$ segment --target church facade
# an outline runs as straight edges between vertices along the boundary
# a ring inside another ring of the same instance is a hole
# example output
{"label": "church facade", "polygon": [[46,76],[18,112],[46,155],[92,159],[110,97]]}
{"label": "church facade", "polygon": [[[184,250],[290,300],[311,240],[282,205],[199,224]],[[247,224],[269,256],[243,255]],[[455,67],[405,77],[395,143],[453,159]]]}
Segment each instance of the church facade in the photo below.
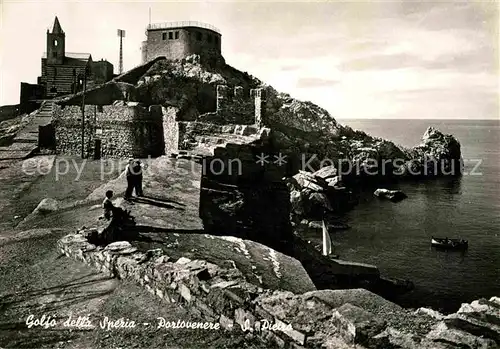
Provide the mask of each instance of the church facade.
{"label": "church facade", "polygon": [[90,53],[78,53],[66,52],[66,35],[61,26],[56,16],[52,31],[47,30],[46,42],[47,48],[42,57],[41,62],[41,75],[38,79],[38,84],[43,86],[44,93],[46,98],[50,98],[62,95],[73,94],[82,90],[85,81],[88,89],[94,85],[110,81],[113,77],[113,65],[105,60],[93,61]]}

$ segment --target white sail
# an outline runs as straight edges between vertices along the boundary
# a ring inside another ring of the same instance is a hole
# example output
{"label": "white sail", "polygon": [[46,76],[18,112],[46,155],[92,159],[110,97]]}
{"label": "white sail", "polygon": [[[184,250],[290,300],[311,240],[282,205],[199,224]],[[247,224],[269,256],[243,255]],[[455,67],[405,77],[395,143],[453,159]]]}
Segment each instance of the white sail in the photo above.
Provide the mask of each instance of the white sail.
{"label": "white sail", "polygon": [[324,219],[322,223],[323,237],[323,255],[327,256],[331,254],[332,252],[332,245],[329,233],[328,232]]}

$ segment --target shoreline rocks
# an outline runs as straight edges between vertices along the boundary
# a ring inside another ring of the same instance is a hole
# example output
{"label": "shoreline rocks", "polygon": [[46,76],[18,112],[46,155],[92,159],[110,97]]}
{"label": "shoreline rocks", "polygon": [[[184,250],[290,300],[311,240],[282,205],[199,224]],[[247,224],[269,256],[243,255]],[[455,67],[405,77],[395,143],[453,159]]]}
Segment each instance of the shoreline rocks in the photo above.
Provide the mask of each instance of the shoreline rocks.
{"label": "shoreline rocks", "polygon": [[376,190],[375,189],[374,195],[382,199],[387,199],[394,202],[398,202],[408,197],[407,196],[406,194],[399,190],[391,190],[380,188]]}

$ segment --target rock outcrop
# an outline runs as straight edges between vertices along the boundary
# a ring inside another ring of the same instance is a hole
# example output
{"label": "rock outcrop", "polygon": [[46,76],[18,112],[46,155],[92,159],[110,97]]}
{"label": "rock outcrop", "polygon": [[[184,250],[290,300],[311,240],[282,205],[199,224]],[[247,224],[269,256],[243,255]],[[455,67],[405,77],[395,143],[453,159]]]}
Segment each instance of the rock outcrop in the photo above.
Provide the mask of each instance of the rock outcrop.
{"label": "rock outcrop", "polygon": [[425,177],[430,176],[457,175],[462,174],[462,166],[461,147],[459,141],[451,135],[444,134],[433,127],[429,127],[426,131],[422,138],[422,142],[408,151],[408,161],[397,169],[397,173],[407,176]]}
{"label": "rock outcrop", "polygon": [[51,198],[45,198],[39,203],[35,209],[32,214],[44,214],[57,211],[60,207],[60,203],[56,200]]}
{"label": "rock outcrop", "polygon": [[182,304],[198,315],[225,330],[246,332],[246,340],[259,339],[281,347],[294,348],[362,348],[371,349],[402,348],[407,349],[498,348],[500,343],[500,299],[496,297],[475,301],[469,304],[463,304],[458,312],[446,316],[429,310],[421,309],[414,311],[404,309],[364,289],[338,290],[314,290],[303,293],[266,289],[251,283],[247,279],[234,263],[216,264],[203,260],[194,260],[184,257],[172,258],[159,249],[142,252],[127,242],[115,242],[103,248],[92,245],[81,234],[73,234],[60,239],[58,244],[62,253],[86,263],[105,273],[137,282],[164,302]]}
{"label": "rock outcrop", "polygon": [[333,213],[338,213],[351,207],[353,198],[352,192],[345,187],[340,176],[337,176],[337,169],[332,166],[327,166],[322,168],[314,173],[299,170],[299,173],[286,180],[290,192],[291,212],[294,217],[296,217],[295,222],[299,222],[303,216],[313,219],[322,219]]}

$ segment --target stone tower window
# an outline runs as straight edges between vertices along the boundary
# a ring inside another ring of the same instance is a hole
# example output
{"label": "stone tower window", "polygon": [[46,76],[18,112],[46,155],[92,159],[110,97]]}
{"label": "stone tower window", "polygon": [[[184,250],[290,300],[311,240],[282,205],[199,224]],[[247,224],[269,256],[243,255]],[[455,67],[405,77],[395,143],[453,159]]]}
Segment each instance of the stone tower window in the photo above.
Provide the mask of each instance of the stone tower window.
{"label": "stone tower window", "polygon": [[207,39],[208,43],[211,43],[212,41],[212,36],[209,34],[207,34]]}
{"label": "stone tower window", "polygon": [[53,59],[54,58],[58,57],[57,56],[57,52],[52,52]]}
{"label": "stone tower window", "polygon": [[165,32],[166,33],[162,33],[162,40],[166,40],[167,38],[167,33]]}
{"label": "stone tower window", "polygon": [[169,40],[172,40],[173,38],[173,32],[169,32],[168,35],[169,33]]}
{"label": "stone tower window", "polygon": [[199,41],[203,40],[202,39],[202,33],[201,32],[197,32],[196,35],[196,39]]}
{"label": "stone tower window", "polygon": [[56,40],[54,40],[54,46],[58,47],[56,46],[58,46],[58,41]]}
{"label": "stone tower window", "polygon": [[179,39],[179,31],[176,31],[175,34],[175,39]]}

